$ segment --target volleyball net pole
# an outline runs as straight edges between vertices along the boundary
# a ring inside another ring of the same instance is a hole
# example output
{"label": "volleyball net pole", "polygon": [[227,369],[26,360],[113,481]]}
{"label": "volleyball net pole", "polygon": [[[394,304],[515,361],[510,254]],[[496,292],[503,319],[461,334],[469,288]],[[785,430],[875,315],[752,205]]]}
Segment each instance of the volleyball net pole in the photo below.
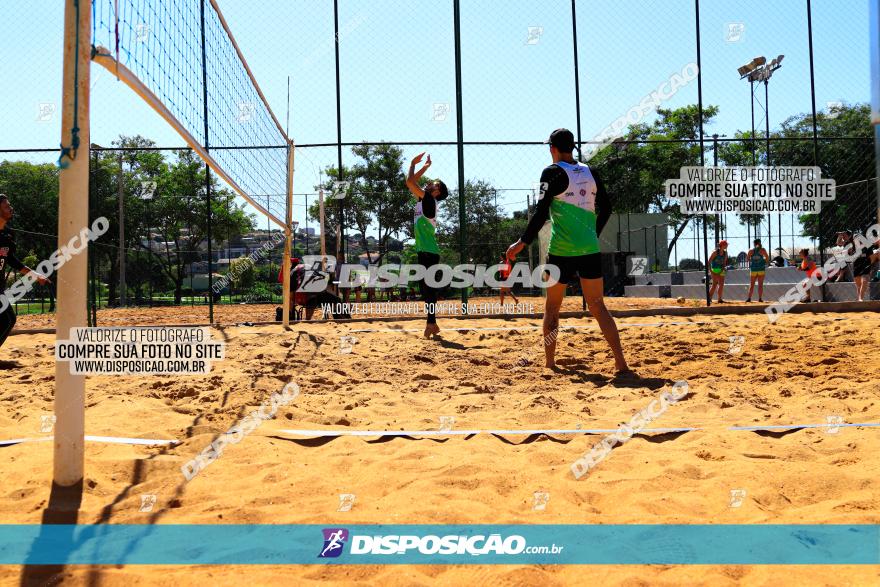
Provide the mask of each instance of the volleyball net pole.
{"label": "volleyball net pole", "polygon": [[[276,118],[215,0],[204,0],[172,6],[159,0],[119,0],[113,3],[85,0],[65,0],[61,143],[58,220],[59,251],[89,226],[90,96],[90,66],[92,61],[108,70],[167,122],[206,164],[206,177],[213,173],[256,210],[284,230],[283,325],[289,326],[293,203],[294,145]],[[56,362],[55,424],[52,485],[63,487],[81,486],[84,475],[84,414],[85,376],[71,374],[69,361]],[[86,248],[69,258],[54,277],[58,284],[56,341],[68,340],[71,328],[87,326],[88,252]],[[200,49],[202,69],[193,68]],[[206,183],[206,196],[211,192],[211,183]],[[207,148],[210,131],[211,151]]]}
{"label": "volleyball net pole", "polygon": [[289,326],[289,317],[291,305],[291,295],[290,288],[291,274],[292,224],[292,211],[293,207],[292,203],[295,150],[293,142],[289,141],[288,146],[287,188],[286,199],[287,205],[285,227],[285,241],[283,257],[282,304],[282,326],[286,328]]}
{"label": "volleyball net pole", "polygon": [[[61,143],[58,216],[58,249],[61,250],[89,224],[89,170],[90,120],[89,116],[91,31],[91,12],[88,0],[66,0],[64,16],[63,81],[62,96]],[[55,415],[53,461],[53,485],[69,487],[81,484],[84,476],[84,408],[85,376],[71,374],[71,362],[56,361],[55,369],[56,387],[54,402]],[[71,328],[87,326],[87,304],[86,293],[88,258],[88,247],[83,247],[81,252],[70,257],[53,277],[57,282],[57,313],[56,342],[68,339]]]}

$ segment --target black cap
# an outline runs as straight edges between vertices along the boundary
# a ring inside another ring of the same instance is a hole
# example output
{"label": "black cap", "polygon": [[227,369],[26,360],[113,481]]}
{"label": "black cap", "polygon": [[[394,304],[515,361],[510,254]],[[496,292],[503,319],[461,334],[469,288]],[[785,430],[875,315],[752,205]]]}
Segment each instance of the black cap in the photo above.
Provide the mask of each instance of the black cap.
{"label": "black cap", "polygon": [[549,144],[562,152],[572,152],[575,147],[575,143],[573,133],[569,130],[564,128],[560,128],[553,131],[545,144]]}

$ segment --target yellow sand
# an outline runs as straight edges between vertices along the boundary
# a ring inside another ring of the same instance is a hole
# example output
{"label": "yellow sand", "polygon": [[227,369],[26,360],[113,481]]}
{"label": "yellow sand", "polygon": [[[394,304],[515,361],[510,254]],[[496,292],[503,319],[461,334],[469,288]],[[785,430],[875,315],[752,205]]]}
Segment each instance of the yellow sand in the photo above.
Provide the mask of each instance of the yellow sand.
{"label": "yellow sand", "polygon": [[[279,326],[227,327],[213,331],[227,342],[227,358],[205,377],[90,377],[87,382],[87,434],[178,439],[182,443],[172,448],[87,444],[85,489],[79,523],[282,523],[286,524],[455,523],[880,523],[880,429],[803,430],[776,437],[724,430],[731,425],[821,423],[838,414],[848,422],[880,422],[880,371],[877,367],[879,316],[873,313],[787,315],[771,326],[764,315],[630,318],[618,320],[627,355],[642,381],[614,382],[611,356],[592,319],[563,319],[564,326],[582,326],[559,336],[558,373],[544,370],[538,319],[441,320],[441,326],[471,329],[445,332],[442,341],[421,340],[422,322],[313,323],[285,332]],[[879,584],[878,567],[466,566],[315,567],[65,567],[62,584],[123,585],[357,584],[364,585],[558,585],[591,584],[652,585]],[[318,446],[305,446],[280,431],[289,428],[413,430],[437,429],[442,416],[454,416],[457,429],[611,428],[628,419],[677,380],[688,380],[691,394],[651,425],[659,427],[698,426],[706,429],[652,442],[638,437],[618,448],[588,476],[576,481],[568,467],[602,437],[560,437],[519,444],[523,437],[454,437],[444,441],[399,438],[379,444],[360,438],[340,438]],[[14,335],[0,351],[0,359],[19,361],[20,368],[0,370],[0,428],[3,438],[40,437],[40,416],[51,414],[54,380],[53,335]],[[4,498],[0,502],[0,523],[39,523],[50,492],[51,442],[0,447]],[[187,483],[179,468],[289,380],[300,384],[301,396]],[[22,568],[0,566],[0,584],[18,584]],[[340,493],[357,495],[350,512],[337,512]],[[142,493],[157,495],[152,513],[139,512]],[[534,492],[550,493],[545,511],[533,510]],[[356,336],[351,354],[340,353],[340,336]],[[730,336],[745,336],[741,353],[730,353]],[[730,508],[730,492],[745,489],[743,505]],[[27,584],[50,580],[30,569]],[[522,356],[531,362],[523,369],[512,368]],[[645,326],[652,322],[686,322],[679,325]],[[359,329],[389,329],[395,332],[350,332]]]}

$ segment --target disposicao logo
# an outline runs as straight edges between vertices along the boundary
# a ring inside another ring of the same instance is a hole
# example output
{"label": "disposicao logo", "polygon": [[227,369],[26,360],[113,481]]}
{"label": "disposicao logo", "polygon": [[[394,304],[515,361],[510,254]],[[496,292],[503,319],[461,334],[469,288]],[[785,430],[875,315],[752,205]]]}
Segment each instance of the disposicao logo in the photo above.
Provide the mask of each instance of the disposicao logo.
{"label": "disposicao logo", "polygon": [[331,528],[322,530],[324,538],[323,548],[317,558],[335,558],[341,555],[344,549],[344,545],[349,537],[349,530],[342,528]]}

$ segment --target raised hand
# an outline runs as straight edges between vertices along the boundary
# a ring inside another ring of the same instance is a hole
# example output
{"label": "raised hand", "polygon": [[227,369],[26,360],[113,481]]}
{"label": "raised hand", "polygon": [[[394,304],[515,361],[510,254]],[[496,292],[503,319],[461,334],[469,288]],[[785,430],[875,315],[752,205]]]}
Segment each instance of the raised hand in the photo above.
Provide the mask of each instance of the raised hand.
{"label": "raised hand", "polygon": [[506,253],[506,258],[512,261],[515,261],[516,257],[523,249],[525,245],[522,241],[518,241],[509,246]]}

